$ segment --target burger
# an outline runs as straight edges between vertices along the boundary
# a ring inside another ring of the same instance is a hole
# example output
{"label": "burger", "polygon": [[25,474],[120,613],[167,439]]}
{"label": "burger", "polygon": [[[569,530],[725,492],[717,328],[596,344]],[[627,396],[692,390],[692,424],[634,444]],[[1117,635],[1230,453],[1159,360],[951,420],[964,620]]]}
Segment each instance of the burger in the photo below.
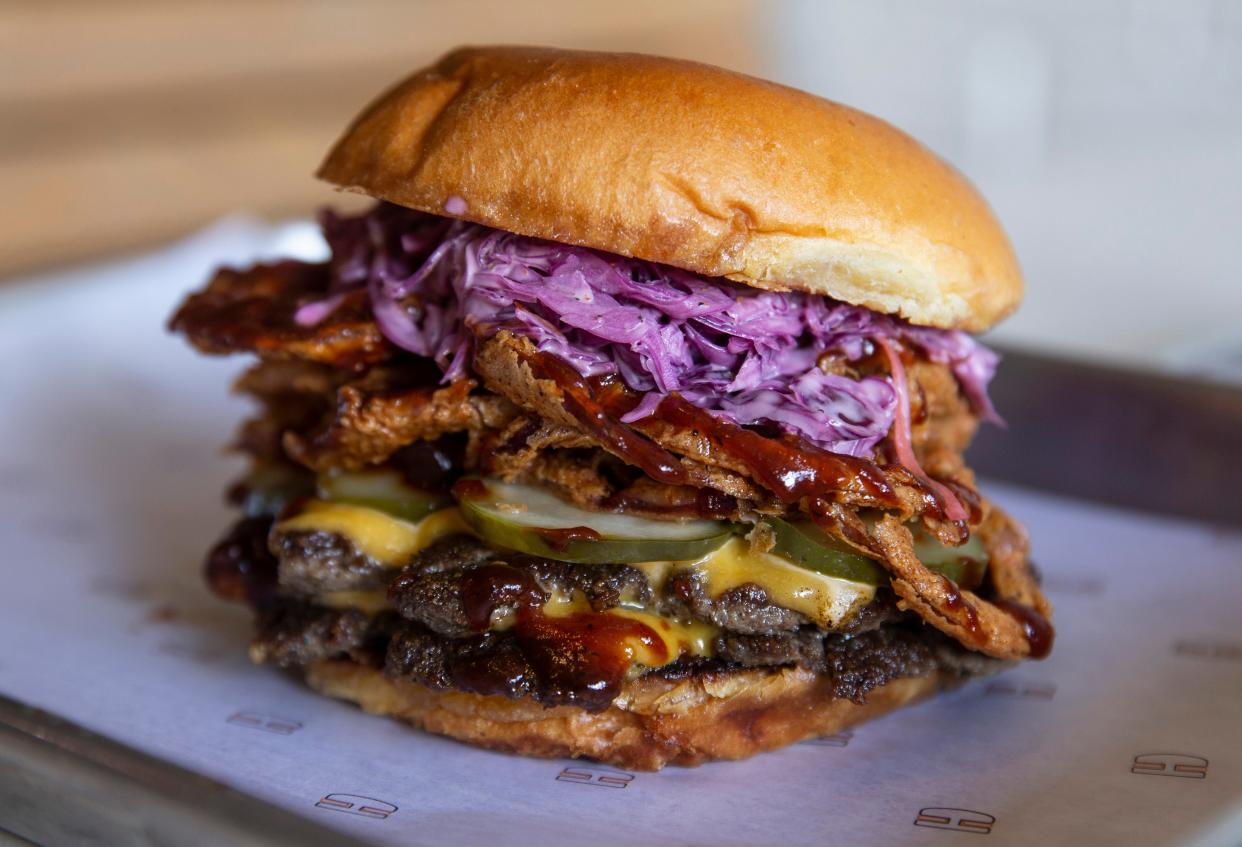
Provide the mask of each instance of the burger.
{"label": "burger", "polygon": [[1054,636],[1022,527],[980,493],[962,455],[980,421],[998,420],[986,393],[998,356],[972,338],[1012,311],[1022,294],[1021,274],[1002,228],[968,181],[914,140],[879,119],[805,93],[705,65],[650,56],[518,47],[459,48],[369,104],[328,154],[318,176],[378,202],[364,214],[320,216],[331,258],[223,269],[181,305],[170,325],[202,353],[258,356],[235,386],[259,404],[234,441],[251,468],[229,491],[240,517],[207,557],[206,576],[215,593],[254,608],[253,661],[293,670],[320,692],[474,745],[538,757],[588,757],[632,770],[737,758],[837,731],[1014,663],[1047,655]]}

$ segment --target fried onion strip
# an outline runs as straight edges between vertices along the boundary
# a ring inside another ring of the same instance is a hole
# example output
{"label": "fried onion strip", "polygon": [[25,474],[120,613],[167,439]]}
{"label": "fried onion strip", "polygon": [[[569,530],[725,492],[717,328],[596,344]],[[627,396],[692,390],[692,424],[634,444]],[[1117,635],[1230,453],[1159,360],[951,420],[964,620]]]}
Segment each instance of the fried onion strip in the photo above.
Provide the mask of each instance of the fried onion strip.
{"label": "fried onion strip", "polygon": [[[896,515],[888,514],[875,524],[870,534],[883,558],[881,563],[890,573],[893,589],[909,608],[917,612],[924,620],[969,648],[999,659],[1018,659],[1030,657],[1033,651],[1026,624],[1008,611],[973,592],[960,588],[947,578],[928,569],[915,555],[912,536]],[[1046,618],[1051,607],[1039,590],[1025,562],[1024,539],[1013,531],[1002,529],[1002,523],[1013,524],[998,510],[992,510],[992,530],[982,537],[989,548],[991,581],[999,600],[1027,606]]]}

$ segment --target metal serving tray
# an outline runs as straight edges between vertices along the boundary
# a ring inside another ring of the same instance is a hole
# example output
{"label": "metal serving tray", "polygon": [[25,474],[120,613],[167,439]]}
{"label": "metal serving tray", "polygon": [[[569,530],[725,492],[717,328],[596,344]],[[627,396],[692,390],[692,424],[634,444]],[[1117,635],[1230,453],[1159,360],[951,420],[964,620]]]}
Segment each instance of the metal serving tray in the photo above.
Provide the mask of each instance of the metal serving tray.
{"label": "metal serving tray", "polygon": [[980,476],[1118,506],[1232,526],[1242,525],[1242,390],[1218,384],[1118,368],[1089,365],[1016,351],[1004,351],[1004,360],[989,391],[997,407],[1003,411],[1009,428],[982,427],[967,457]]}

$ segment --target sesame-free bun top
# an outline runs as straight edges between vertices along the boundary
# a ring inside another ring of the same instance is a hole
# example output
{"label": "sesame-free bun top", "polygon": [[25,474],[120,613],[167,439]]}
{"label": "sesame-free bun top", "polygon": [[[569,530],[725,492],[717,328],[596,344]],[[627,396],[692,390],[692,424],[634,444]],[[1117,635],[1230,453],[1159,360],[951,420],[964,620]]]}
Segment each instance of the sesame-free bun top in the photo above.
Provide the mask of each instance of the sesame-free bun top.
{"label": "sesame-free bun top", "polygon": [[318,175],[341,187],[414,209],[464,219],[528,236],[596,248],[764,288],[805,290],[933,326],[982,331],[1013,310],[1022,294],[1021,274],[1006,236],[982,197],[958,172],[907,135],[875,117],[794,89],[702,64],[649,56],[524,47],[458,48],[381,96],[356,119],[325,160]]}

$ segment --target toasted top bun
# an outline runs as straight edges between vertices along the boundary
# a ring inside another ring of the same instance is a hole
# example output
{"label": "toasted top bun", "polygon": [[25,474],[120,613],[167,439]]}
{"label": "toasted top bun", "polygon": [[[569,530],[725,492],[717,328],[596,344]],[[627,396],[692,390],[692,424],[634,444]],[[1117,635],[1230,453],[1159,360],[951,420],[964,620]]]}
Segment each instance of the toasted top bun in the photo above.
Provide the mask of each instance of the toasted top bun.
{"label": "toasted top bun", "polygon": [[649,56],[521,47],[459,48],[381,96],[358,117],[329,154],[318,175],[344,188],[418,210],[474,221],[509,231],[662,263],[763,288],[807,291],[934,326],[981,331],[1008,314],[1021,298],[1022,279],[1010,244],[984,200],[959,173],[907,135],[877,118],[796,90],[702,64]]}

